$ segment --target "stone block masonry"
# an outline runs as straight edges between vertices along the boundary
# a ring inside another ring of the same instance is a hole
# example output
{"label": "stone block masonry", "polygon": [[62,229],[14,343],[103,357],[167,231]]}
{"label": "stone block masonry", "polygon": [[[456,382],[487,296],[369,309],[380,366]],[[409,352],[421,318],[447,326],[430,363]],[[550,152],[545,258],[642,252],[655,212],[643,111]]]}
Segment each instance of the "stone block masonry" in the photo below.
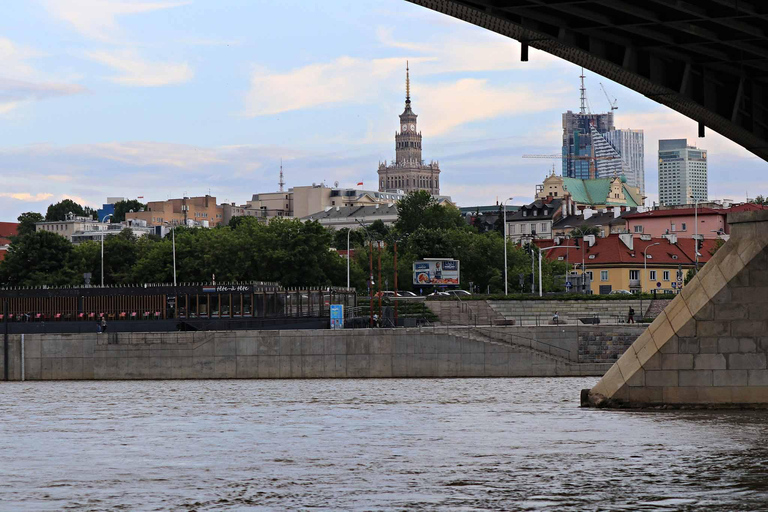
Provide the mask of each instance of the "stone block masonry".
{"label": "stone block masonry", "polygon": [[732,229],[731,238],[711,259],[608,371],[594,388],[582,391],[582,405],[604,407],[655,407],[662,406],[685,407],[768,407],[768,284],[765,279],[768,268],[768,210],[728,214]]}
{"label": "stone block masonry", "polygon": [[[21,359],[21,335],[12,335],[9,369],[12,380],[20,380],[23,363],[27,380],[133,379],[344,378],[571,376],[602,375],[611,365],[591,362],[579,364],[578,355],[579,330],[575,328],[524,328],[508,327],[489,330],[442,327],[435,329],[399,329],[246,331],[80,334],[25,335],[25,357]],[[591,337],[603,336],[602,328],[595,327]]]}

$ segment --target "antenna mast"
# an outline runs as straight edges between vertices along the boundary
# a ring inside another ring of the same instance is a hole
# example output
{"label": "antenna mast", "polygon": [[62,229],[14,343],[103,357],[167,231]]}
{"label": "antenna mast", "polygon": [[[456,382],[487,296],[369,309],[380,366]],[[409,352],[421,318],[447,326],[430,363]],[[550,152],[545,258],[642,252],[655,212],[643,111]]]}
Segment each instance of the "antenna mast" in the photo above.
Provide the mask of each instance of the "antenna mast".
{"label": "antenna mast", "polygon": [[280,163],[279,184],[279,191],[282,192],[284,191],[284,184],[285,186],[284,178],[282,161],[282,157]]}
{"label": "antenna mast", "polygon": [[581,69],[581,73],[580,77],[581,81],[580,94],[580,112],[582,115],[586,113],[586,91],[584,83],[584,77],[585,79],[584,70],[583,66]]}

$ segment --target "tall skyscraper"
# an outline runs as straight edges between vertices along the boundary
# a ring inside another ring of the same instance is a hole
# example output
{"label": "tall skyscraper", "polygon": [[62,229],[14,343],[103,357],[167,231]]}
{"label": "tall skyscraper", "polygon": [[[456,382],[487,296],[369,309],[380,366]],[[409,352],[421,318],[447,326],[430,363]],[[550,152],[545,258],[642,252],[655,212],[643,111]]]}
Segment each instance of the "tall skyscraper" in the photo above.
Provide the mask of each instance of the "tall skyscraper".
{"label": "tall skyscraper", "polygon": [[563,116],[562,176],[580,179],[610,178],[624,174],[629,185],[640,188],[641,194],[645,194],[644,173],[644,139],[642,130],[617,130],[614,126],[613,112],[598,114],[588,113],[583,72],[581,77],[581,105],[579,114],[568,110]]}
{"label": "tall skyscraper", "polygon": [[378,171],[380,192],[391,190],[402,190],[406,192],[417,190],[425,190],[434,195],[439,195],[439,179],[440,171],[438,162],[433,161],[426,165],[422,159],[422,134],[417,129],[417,116],[411,109],[409,70],[408,64],[406,70],[406,96],[404,112],[400,116],[400,131],[395,133],[396,151],[396,160],[388,163],[380,161]]}
{"label": "tall skyscraper", "polygon": [[[707,151],[688,145],[687,139],[673,139],[669,140],[659,140],[658,160],[659,164],[659,203],[663,206],[690,204],[697,200],[702,203],[708,200],[707,170]],[[694,200],[688,197],[693,194]]]}
{"label": "tall skyscraper", "polygon": [[590,175],[591,162],[589,157],[596,156],[601,156],[598,152],[606,147],[595,147],[595,152],[593,156],[593,133],[603,134],[614,129],[613,120],[613,113],[595,114],[589,114],[585,112],[575,113],[568,111],[562,115],[563,128],[562,165],[562,172],[564,177],[583,179],[597,178],[600,173],[608,168],[613,169],[616,163],[612,160],[604,160],[598,159],[594,161],[595,166],[594,173]]}
{"label": "tall skyscraper", "polygon": [[[607,132],[604,136],[606,140],[616,151],[620,158],[621,168],[621,174],[625,175],[628,184],[640,189],[641,194],[645,194],[644,165],[644,134],[642,130],[621,129],[618,129]],[[605,176],[601,175],[603,178],[612,176]]]}

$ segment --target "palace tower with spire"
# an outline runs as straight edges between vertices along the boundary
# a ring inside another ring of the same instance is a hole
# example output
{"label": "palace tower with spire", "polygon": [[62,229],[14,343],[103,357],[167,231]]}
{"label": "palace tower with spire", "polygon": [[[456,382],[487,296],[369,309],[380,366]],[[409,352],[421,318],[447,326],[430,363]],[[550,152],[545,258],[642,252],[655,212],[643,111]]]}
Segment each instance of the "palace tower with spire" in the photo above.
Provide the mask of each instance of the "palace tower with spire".
{"label": "palace tower with spire", "polygon": [[406,92],[405,109],[400,115],[399,132],[395,132],[396,154],[396,159],[388,164],[384,162],[380,162],[378,170],[379,182],[379,191],[401,190],[408,192],[419,190],[425,190],[436,196],[439,195],[439,164],[435,160],[426,165],[421,157],[422,153],[422,136],[417,127],[417,115],[411,110],[409,68],[407,64],[406,69]]}

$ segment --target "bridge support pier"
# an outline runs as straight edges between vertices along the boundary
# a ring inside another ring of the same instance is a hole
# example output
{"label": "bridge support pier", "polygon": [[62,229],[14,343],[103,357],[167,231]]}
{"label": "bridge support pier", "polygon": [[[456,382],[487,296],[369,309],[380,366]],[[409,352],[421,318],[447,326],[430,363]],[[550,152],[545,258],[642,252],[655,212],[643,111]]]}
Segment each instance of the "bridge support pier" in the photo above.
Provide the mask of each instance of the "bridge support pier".
{"label": "bridge support pier", "polygon": [[768,210],[728,214],[731,237],[602,378],[594,388],[581,391],[581,406],[602,407],[696,407],[719,408],[768,408]]}

